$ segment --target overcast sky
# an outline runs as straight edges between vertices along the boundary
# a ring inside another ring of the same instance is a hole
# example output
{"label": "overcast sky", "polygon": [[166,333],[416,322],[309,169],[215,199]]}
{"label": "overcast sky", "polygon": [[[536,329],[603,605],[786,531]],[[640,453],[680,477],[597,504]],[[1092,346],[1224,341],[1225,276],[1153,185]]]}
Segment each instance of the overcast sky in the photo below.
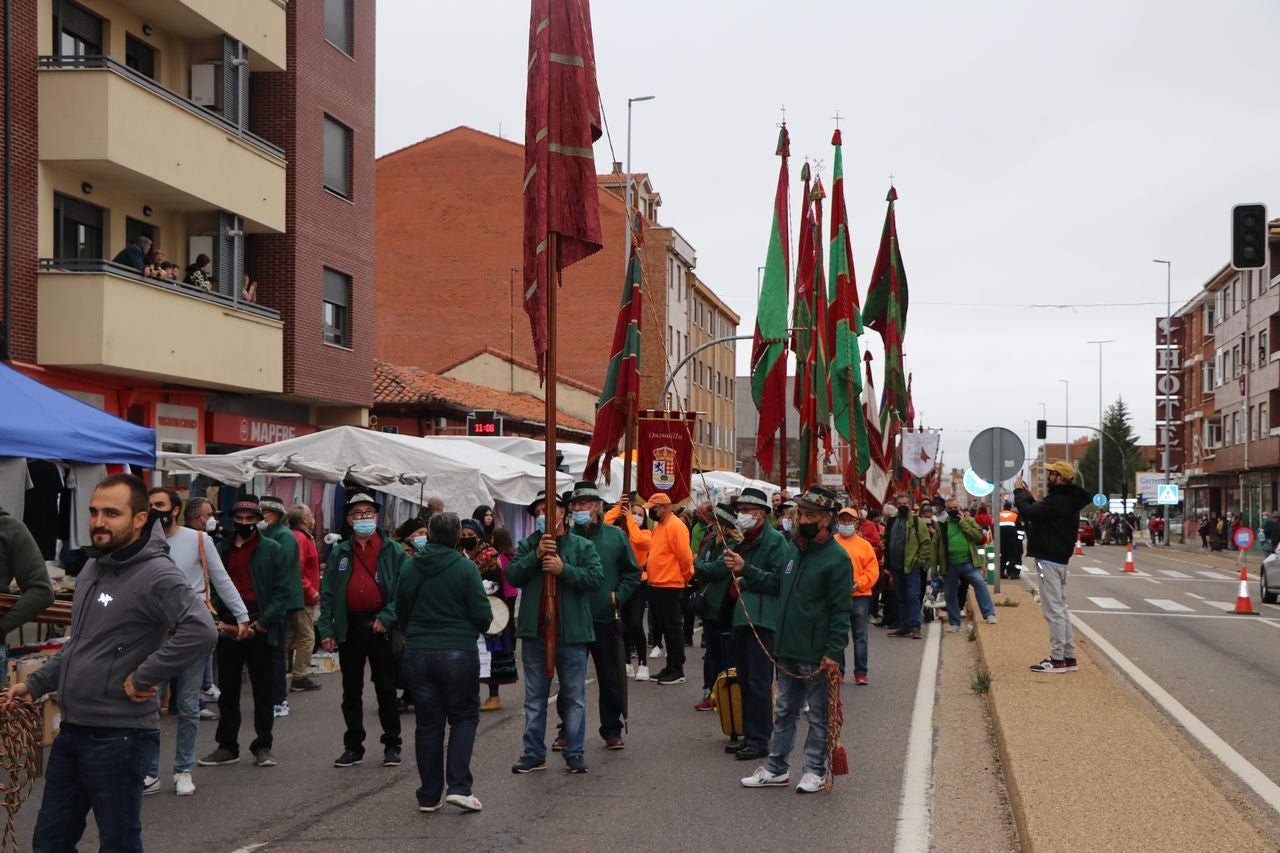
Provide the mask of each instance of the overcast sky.
{"label": "overcast sky", "polygon": [[[1074,2],[825,2],[597,0],[592,6],[599,84],[617,159],[624,158],[627,97],[658,96],[634,107],[633,170],[649,172],[664,201],[659,221],[677,228],[697,249],[699,276],[743,316],[742,334],[753,326],[757,268],[764,263],[777,170],[774,148],[782,104],[792,136],[794,209],[803,157],[822,158],[824,181],[830,189],[832,115],[843,115],[846,195],[861,297],[874,262],[891,173],[899,190],[898,225],[911,296],[904,351],[914,377],[914,401],[926,425],[943,429],[944,462],[963,468],[975,432],[999,424],[1025,436],[1046,403],[1050,423],[1064,422],[1064,378],[1070,381],[1070,422],[1095,425],[1098,415],[1098,348],[1085,341],[1105,338],[1105,401],[1124,396],[1143,441],[1154,441],[1154,323],[1165,311],[1165,269],[1150,259],[1172,259],[1174,311],[1228,259],[1230,206],[1243,201],[1265,201],[1280,216],[1280,110],[1275,109],[1275,45],[1280,37],[1280,3],[1270,0]],[[513,0],[460,4],[378,1],[377,151],[380,155],[463,124],[521,141],[530,4]],[[597,170],[606,172],[613,157],[606,138],[596,146]],[[746,372],[749,347],[739,347],[739,373]],[[881,365],[877,335],[863,337]],[[1078,305],[1067,309],[1031,308],[1042,303]]]}

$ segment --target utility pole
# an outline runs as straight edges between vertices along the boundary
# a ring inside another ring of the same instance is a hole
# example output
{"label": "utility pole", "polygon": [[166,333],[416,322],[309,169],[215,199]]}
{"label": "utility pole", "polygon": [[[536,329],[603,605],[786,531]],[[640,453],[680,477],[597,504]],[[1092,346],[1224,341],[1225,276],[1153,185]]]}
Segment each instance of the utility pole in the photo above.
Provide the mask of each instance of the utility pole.
{"label": "utility pole", "polygon": [[[1099,384],[1098,388],[1099,400],[1099,427],[1103,425],[1103,391],[1102,387],[1103,377],[1102,346],[1115,341],[1113,339],[1088,341],[1087,343],[1098,345],[1099,369]],[[1098,477],[1097,484],[1098,494],[1106,495],[1103,477],[1103,442],[1099,439],[1098,446]]]}

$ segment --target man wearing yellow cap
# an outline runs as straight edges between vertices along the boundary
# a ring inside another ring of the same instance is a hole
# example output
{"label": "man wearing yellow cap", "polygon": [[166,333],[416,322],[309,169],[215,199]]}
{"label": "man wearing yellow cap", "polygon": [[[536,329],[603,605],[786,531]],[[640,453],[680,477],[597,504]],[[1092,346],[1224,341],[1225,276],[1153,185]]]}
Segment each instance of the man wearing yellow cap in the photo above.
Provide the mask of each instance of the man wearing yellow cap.
{"label": "man wearing yellow cap", "polygon": [[1030,668],[1034,671],[1056,674],[1077,670],[1076,653],[1066,596],[1067,565],[1075,545],[1080,510],[1090,502],[1089,493],[1074,483],[1075,469],[1070,463],[1059,460],[1046,465],[1048,495],[1038,502],[1021,477],[1016,480],[1014,498],[1018,513],[1027,522],[1027,552],[1035,559],[1041,582],[1040,588],[1042,609],[1049,626],[1051,655]]}

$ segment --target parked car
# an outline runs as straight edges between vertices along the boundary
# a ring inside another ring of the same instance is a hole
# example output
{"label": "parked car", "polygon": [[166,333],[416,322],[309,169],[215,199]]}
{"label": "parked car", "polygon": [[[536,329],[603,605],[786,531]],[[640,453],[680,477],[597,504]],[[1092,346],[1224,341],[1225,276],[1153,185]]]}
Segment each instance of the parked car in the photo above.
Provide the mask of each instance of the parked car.
{"label": "parked car", "polygon": [[1274,551],[1264,559],[1260,570],[1259,583],[1260,598],[1264,603],[1275,604],[1280,598],[1280,553]]}
{"label": "parked car", "polygon": [[1092,546],[1096,544],[1096,532],[1090,520],[1086,518],[1080,518],[1078,528],[1078,538],[1081,543],[1085,545]]}

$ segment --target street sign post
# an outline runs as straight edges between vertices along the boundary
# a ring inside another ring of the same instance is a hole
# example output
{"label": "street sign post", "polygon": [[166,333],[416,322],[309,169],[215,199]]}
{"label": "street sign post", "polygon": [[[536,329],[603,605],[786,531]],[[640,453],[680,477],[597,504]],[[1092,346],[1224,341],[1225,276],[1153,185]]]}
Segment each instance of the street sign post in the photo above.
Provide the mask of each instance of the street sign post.
{"label": "street sign post", "polygon": [[[994,501],[999,501],[1001,484],[1022,469],[1025,461],[1025,448],[1020,438],[1013,431],[1000,427],[991,427],[980,432],[972,441],[969,450],[970,466],[977,476],[994,486]],[[999,535],[993,535],[992,542],[996,571],[994,591],[1000,593],[1000,577],[1001,559]],[[1000,507],[993,507],[998,514]]]}
{"label": "street sign post", "polygon": [[1255,539],[1254,533],[1251,529],[1242,527],[1233,536],[1234,542],[1241,552],[1245,552],[1253,546]]}
{"label": "street sign post", "polygon": [[1106,496],[1100,493],[1093,495],[1092,502],[1094,506],[1100,509],[1106,506],[1108,502],[1108,500]]}
{"label": "street sign post", "polygon": [[1179,492],[1179,485],[1171,483],[1160,483],[1157,488],[1156,503],[1160,505],[1177,505],[1181,500]]}

